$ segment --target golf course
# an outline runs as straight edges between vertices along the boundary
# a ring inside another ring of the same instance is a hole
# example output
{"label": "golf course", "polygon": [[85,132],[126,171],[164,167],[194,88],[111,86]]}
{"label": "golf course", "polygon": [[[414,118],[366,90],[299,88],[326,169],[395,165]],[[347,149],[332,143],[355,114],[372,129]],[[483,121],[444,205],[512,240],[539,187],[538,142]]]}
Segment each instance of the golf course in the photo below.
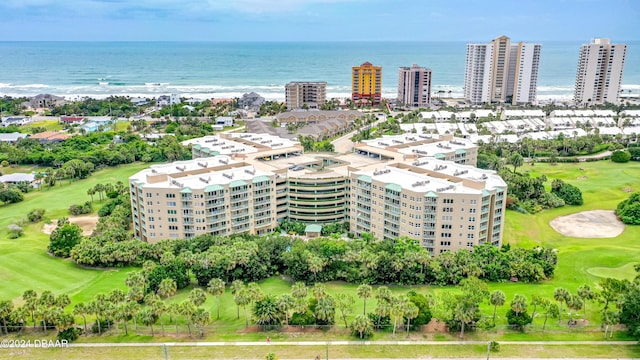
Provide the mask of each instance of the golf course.
{"label": "golf course", "polygon": [[[640,263],[640,226],[617,225],[622,232],[611,237],[595,237],[591,234],[567,236],[556,231],[551,224],[556,218],[591,211],[612,210],[632,193],[640,191],[640,162],[621,163],[601,162],[524,165],[519,171],[535,176],[546,175],[548,188],[554,178],[576,186],[582,191],[584,202],[582,206],[566,206],[533,214],[525,214],[511,210],[507,211],[503,243],[515,247],[531,248],[541,246],[557,250],[558,264],[552,279],[536,284],[516,282],[488,283],[489,291],[500,290],[506,294],[506,305],[498,308],[495,329],[465,332],[465,341],[602,341],[600,303],[589,300],[584,309],[573,314],[579,326],[567,326],[568,310],[564,309],[561,315],[565,322],[550,318],[542,332],[543,316],[538,314],[524,332],[507,329],[505,314],[514,295],[522,295],[529,299],[534,295],[553,299],[554,289],[562,287],[574,294],[581,285],[586,284],[597,291],[599,282],[606,277],[631,280],[635,276],[634,265]],[[97,184],[126,182],[129,176],[149,165],[137,163],[130,165],[98,170],[86,179],[74,181],[65,180],[51,188],[44,187],[26,194],[22,202],[0,206],[0,300],[13,300],[16,307],[22,303],[21,295],[29,288],[39,293],[48,289],[56,295],[67,294],[73,304],[90,301],[98,294],[105,294],[114,289],[126,290],[125,279],[136,268],[90,269],[80,267],[71,261],[54,257],[46,252],[50,237],[42,231],[46,223],[61,217],[69,217],[68,206],[92,200],[86,190]],[[136,336],[130,331],[127,337],[119,328],[101,336],[81,336],[75,343],[215,341],[263,341],[267,335],[275,342],[298,341],[354,340],[336,314],[336,324],[329,331],[271,331],[266,333],[252,327],[247,330],[242,314],[238,319],[236,302],[228,289],[220,298],[220,320],[216,316],[218,307],[215,297],[209,295],[203,306],[213,315],[204,339],[188,337],[182,323],[177,337],[167,315],[154,326],[160,330],[160,323],[167,323],[167,329],[152,337],[146,328],[141,326]],[[596,357],[631,358],[640,356],[638,345],[609,347],[604,345],[564,346],[521,346],[504,344],[500,356],[508,357]],[[439,346],[427,351],[422,345],[414,348],[380,345],[365,348],[333,346],[335,357],[413,357],[427,352],[433,357],[482,357],[486,350],[486,345],[455,345]],[[37,358],[46,353],[51,358],[87,356],[97,359],[116,357],[138,358],[161,357],[162,349],[146,347],[139,351],[135,348],[102,349],[94,348],[53,349],[47,352],[30,349],[13,349],[13,355]],[[9,239],[7,226],[37,208],[46,209],[43,222],[25,224],[23,237]],[[333,282],[325,284],[328,294],[348,293],[356,300],[350,319],[362,312],[364,302],[357,294],[358,284]],[[259,282],[263,294],[278,295],[289,292],[292,284],[283,274]],[[268,349],[222,347],[214,349],[222,357],[264,358]],[[270,351],[278,354],[278,358],[302,358],[324,353],[324,347],[299,350],[284,346],[273,346]],[[411,332],[408,340],[450,341],[458,340],[458,334],[439,331]],[[389,286],[393,294],[403,294],[410,290],[423,294],[436,294],[459,289],[452,287],[419,286],[413,287]],[[169,349],[177,358],[207,358],[206,349],[181,347]],[[406,340],[408,335],[381,331],[368,340]],[[170,297],[167,302],[183,302],[196,283],[192,280],[192,285]],[[623,330],[617,329],[610,340],[633,340]],[[483,315],[491,316],[495,307],[484,302],[479,309]],[[105,202],[94,198],[93,217]],[[371,297],[366,304],[367,309],[375,309],[376,299]],[[596,219],[587,212],[575,222]],[[51,331],[45,338],[55,338],[55,332]],[[559,222],[566,225],[568,220],[562,218]],[[82,324],[82,319],[78,317],[75,324]],[[26,338],[27,334],[12,336]],[[0,349],[0,359],[5,355]]]}

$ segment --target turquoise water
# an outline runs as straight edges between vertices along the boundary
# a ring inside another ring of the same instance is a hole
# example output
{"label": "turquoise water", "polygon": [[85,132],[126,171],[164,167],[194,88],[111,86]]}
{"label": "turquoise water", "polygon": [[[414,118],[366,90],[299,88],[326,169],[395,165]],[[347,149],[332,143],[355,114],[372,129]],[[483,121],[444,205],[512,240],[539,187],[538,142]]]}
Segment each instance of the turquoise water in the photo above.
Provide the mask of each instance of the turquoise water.
{"label": "turquoise water", "polygon": [[[88,96],[100,97],[110,95],[155,96],[176,92],[184,96],[223,98],[239,96],[253,90],[270,99],[284,99],[284,84],[290,81],[309,80],[328,81],[328,97],[349,97],[351,89],[350,80],[352,66],[368,61],[383,68],[383,95],[394,98],[397,91],[397,68],[415,63],[433,69],[433,91],[442,90],[458,96],[462,93],[466,42],[279,42],[270,43],[162,42],[0,42],[0,95],[29,96],[41,93],[50,93],[67,97]],[[538,99],[557,98],[568,98],[572,96],[580,42],[544,42],[542,48],[538,85]],[[622,88],[640,94],[640,42],[630,42]]]}

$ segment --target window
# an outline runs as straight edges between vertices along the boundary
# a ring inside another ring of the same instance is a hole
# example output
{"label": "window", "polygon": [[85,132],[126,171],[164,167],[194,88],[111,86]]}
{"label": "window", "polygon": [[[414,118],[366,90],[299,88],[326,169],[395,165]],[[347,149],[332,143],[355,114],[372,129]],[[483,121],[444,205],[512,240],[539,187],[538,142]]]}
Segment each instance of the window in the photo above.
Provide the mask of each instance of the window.
{"label": "window", "polygon": [[452,229],[452,225],[450,224],[442,224],[441,227],[443,229]]}
{"label": "window", "polygon": [[173,225],[169,225],[169,230],[178,230],[178,226]]}
{"label": "window", "polygon": [[178,222],[178,219],[176,218],[168,218],[167,221],[170,222]]}
{"label": "window", "polygon": [[470,208],[469,211],[471,213],[476,213],[476,208]]}
{"label": "window", "polygon": [[174,201],[168,201],[167,204],[167,206],[174,206],[174,207],[176,206],[176,202]]}
{"label": "window", "polygon": [[468,247],[472,248],[474,245],[474,243],[472,242],[467,242],[467,247]]}
{"label": "window", "polygon": [[468,235],[467,233],[467,239],[474,239],[474,235],[473,233],[469,233]]}
{"label": "window", "polygon": [[443,207],[443,212],[453,212],[453,208],[451,207],[445,207],[444,209]]}
{"label": "window", "polygon": [[167,213],[170,214],[177,214],[177,210],[168,210]]}
{"label": "window", "polygon": [[151,198],[152,197],[152,193],[147,193],[145,194],[147,198]]}
{"label": "window", "polygon": [[166,194],[166,198],[176,198],[176,195],[174,194]]}
{"label": "window", "polygon": [[153,201],[147,201],[147,205],[151,206],[152,204],[153,206]]}
{"label": "window", "polygon": [[476,218],[474,217],[469,217],[469,222],[475,222],[476,220]]}
{"label": "window", "polygon": [[468,228],[469,231],[471,231],[475,230],[475,225],[469,225]]}
{"label": "window", "polygon": [[453,236],[451,235],[453,234],[444,232],[440,234],[440,237],[445,238],[450,238]]}
{"label": "window", "polygon": [[442,246],[450,246],[451,244],[451,242],[449,241],[441,241],[440,244]]}
{"label": "window", "polygon": [[147,219],[151,222],[155,221],[154,217],[150,217]]}
{"label": "window", "polygon": [[452,199],[445,198],[444,200],[443,198],[443,203],[446,204],[453,204],[454,200]]}

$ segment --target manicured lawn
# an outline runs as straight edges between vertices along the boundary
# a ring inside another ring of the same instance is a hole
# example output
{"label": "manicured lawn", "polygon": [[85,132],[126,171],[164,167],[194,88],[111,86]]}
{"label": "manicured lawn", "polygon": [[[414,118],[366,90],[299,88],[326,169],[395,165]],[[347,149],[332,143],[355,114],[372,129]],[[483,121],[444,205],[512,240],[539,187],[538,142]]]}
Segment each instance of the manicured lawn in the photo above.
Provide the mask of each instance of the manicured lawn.
{"label": "manicured lawn", "polygon": [[[627,227],[621,235],[613,239],[582,239],[566,237],[555,232],[549,225],[549,221],[558,216],[594,209],[614,209],[617,203],[630,194],[622,190],[628,187],[640,192],[640,163],[619,164],[604,161],[591,163],[525,166],[522,171],[528,170],[532,175],[546,174],[549,179],[560,178],[581,188],[586,204],[577,208],[569,206],[532,215],[509,211],[506,217],[504,242],[516,246],[531,247],[540,245],[558,249],[559,263],[554,278],[541,284],[505,283],[489,283],[490,290],[499,289],[507,294],[507,305],[516,293],[531,297],[534,293],[551,299],[555,288],[564,287],[573,292],[582,284],[589,284],[594,288],[605,275],[631,279],[634,275],[633,266],[640,257],[640,227]],[[45,190],[32,192],[26,196],[24,202],[0,207],[0,277],[7,286],[0,287],[0,299],[16,299],[27,289],[46,290],[69,294],[73,302],[88,301],[96,294],[118,288],[124,289],[124,280],[130,269],[119,269],[103,271],[83,269],[68,261],[50,257],[46,252],[48,237],[40,232],[43,223],[27,226],[24,238],[8,241],[6,229],[12,219],[24,217],[29,210],[40,207],[47,209],[47,218],[67,216],[67,206],[89,200],[86,190],[97,183],[126,181],[127,177],[148,165],[136,164],[116,168],[110,168],[97,172],[87,179]],[[563,321],[549,319],[546,332],[541,332],[542,317],[537,315],[530,330],[523,334],[504,330],[506,306],[498,309],[498,329],[485,332],[469,332],[465,338],[483,340],[492,339],[515,340],[601,340],[599,304],[587,303],[587,323],[582,323],[578,329],[569,329],[566,324],[568,313],[564,310]],[[217,308],[215,298],[210,296],[204,306],[213,316],[212,331],[207,333],[207,339],[223,341],[242,340],[251,341],[264,339],[264,334],[244,331],[244,312],[240,308],[240,319],[232,296],[228,291],[221,299],[221,320],[216,319]],[[275,341],[294,338],[318,340],[345,338],[344,325],[337,312],[336,317],[337,330],[329,333],[291,334],[272,332],[271,338]],[[364,302],[356,296],[357,285],[338,282],[326,284],[329,294],[350,293],[356,300],[353,313],[349,319],[362,312]],[[259,282],[265,294],[278,295],[289,291],[290,284],[279,276]],[[158,341],[162,338],[105,336],[84,338],[80,341]],[[451,288],[422,286],[413,288],[420,293],[451,291]],[[455,354],[462,356],[482,356],[482,351],[458,349]],[[189,288],[178,292],[170,301],[182,301],[187,298]],[[457,335],[431,334],[433,340],[454,340]],[[375,350],[379,356],[399,357],[385,347]],[[480,311],[488,316],[494,312],[491,306],[483,304]],[[409,287],[390,287],[395,294],[408,292]],[[390,339],[390,333],[375,333],[374,339]],[[520,355],[515,348],[511,354],[506,346],[500,356]],[[367,302],[367,311],[375,310],[376,302],[370,298]],[[73,350],[55,350],[50,354],[72,354]],[[624,333],[616,333],[615,339],[625,339]],[[627,353],[619,353],[616,357],[632,357]],[[580,310],[574,317],[581,319],[584,313]],[[197,358],[199,353],[183,355]],[[595,356],[600,350],[585,353]],[[144,354],[146,348],[135,354]],[[575,351],[583,352],[586,347]],[[101,358],[102,352],[94,358]],[[160,321],[155,328],[160,329]]]}
{"label": "manicured lawn", "polygon": [[[68,179],[50,189],[35,190],[25,195],[25,200],[19,203],[0,206],[0,268],[0,278],[4,284],[0,288],[0,299],[15,299],[28,289],[33,289],[37,291],[50,290],[57,294],[66,293],[75,298],[86,300],[87,296],[116,287],[123,287],[123,280],[129,270],[114,270],[104,271],[84,269],[69,261],[52,257],[45,251],[49,240],[47,235],[41,232],[43,222],[26,226],[24,236],[17,239],[8,239],[7,228],[12,221],[25,217],[30,210],[36,208],[46,208],[45,218],[56,219],[63,216],[68,216],[68,207],[72,204],[79,204],[89,200],[86,190],[98,183],[114,183],[119,180],[126,183],[129,176],[149,165],[145,164],[133,164],[116,168],[108,168],[95,172],[90,178],[69,183]],[[96,202],[94,207],[98,208],[101,204]]]}
{"label": "manicured lawn", "polygon": [[26,129],[28,129],[38,127],[43,127],[48,131],[55,131],[62,130],[64,125],[57,120],[43,120],[45,121],[40,121],[34,122],[24,127]]}

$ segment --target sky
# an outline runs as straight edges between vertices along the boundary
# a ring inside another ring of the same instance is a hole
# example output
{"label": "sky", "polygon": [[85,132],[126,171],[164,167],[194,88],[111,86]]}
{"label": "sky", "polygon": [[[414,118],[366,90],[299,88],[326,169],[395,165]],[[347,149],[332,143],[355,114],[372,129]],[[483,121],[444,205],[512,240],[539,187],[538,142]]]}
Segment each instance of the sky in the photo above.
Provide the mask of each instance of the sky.
{"label": "sky", "polygon": [[348,41],[488,41],[503,34],[517,41],[587,41],[596,37],[608,37],[614,41],[639,40],[640,0],[0,0],[0,41]]}

